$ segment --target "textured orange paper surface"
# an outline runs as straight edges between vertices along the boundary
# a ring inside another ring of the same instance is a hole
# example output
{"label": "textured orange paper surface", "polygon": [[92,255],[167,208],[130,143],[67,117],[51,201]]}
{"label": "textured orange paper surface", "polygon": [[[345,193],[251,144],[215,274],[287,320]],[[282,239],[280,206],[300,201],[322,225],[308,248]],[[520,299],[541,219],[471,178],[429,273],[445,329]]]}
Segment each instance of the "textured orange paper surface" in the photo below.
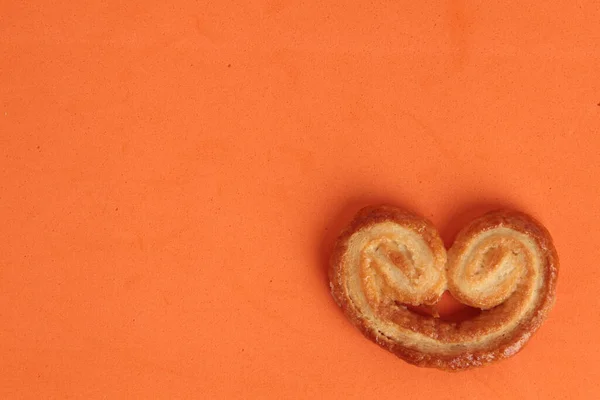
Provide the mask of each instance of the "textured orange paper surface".
{"label": "textured orange paper surface", "polygon": [[[266,0],[241,5],[235,1],[98,1],[64,2],[4,0],[0,8],[0,398],[428,398],[432,399],[599,398],[600,365],[599,269],[600,247],[600,5],[596,0],[512,2],[431,1],[313,2]],[[346,320],[329,295],[325,269],[335,235],[361,205],[383,202],[404,206],[432,219],[449,245],[456,231],[473,217],[499,206],[512,206],[538,217],[553,234],[561,260],[557,303],[547,322],[518,356],[487,368],[454,374],[412,367],[368,341]]]}

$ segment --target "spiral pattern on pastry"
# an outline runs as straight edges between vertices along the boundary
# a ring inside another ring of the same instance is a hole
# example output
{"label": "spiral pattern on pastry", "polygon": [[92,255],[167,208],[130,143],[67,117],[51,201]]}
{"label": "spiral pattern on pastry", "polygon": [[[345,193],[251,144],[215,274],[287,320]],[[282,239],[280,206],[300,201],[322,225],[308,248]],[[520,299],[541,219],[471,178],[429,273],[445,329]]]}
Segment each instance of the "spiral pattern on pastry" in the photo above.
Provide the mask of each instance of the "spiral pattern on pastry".
{"label": "spiral pattern on pastry", "polygon": [[[332,295],[350,320],[370,339],[412,364],[449,370],[461,370],[487,364],[513,355],[520,350],[545,319],[553,304],[558,270],[558,258],[549,233],[540,223],[523,213],[512,211],[494,211],[474,220],[460,232],[451,248],[447,252],[437,231],[429,221],[412,213],[388,205],[362,209],[339,238],[332,255],[329,273]],[[480,314],[466,321],[454,322],[413,312],[407,305],[434,305],[446,290],[463,303],[482,310]]]}

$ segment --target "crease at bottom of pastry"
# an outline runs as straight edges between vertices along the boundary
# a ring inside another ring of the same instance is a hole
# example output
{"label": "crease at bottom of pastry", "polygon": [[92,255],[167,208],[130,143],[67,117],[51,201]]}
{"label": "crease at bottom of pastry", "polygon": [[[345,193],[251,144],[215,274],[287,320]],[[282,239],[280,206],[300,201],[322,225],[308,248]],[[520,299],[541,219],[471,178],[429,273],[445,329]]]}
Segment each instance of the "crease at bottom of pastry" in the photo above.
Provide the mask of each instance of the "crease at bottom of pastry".
{"label": "crease at bottom of pastry", "polygon": [[[504,210],[489,213],[471,222],[460,232],[451,248],[446,250],[437,231],[429,221],[413,213],[389,206],[363,208],[338,239],[331,257],[329,276],[332,295],[351,322],[373,341],[412,364],[449,370],[462,370],[487,364],[513,355],[519,351],[544,321],[553,304],[559,263],[549,232],[536,220],[520,212]],[[433,307],[447,289],[461,303],[482,311],[466,321],[450,321],[410,310],[419,306]]]}

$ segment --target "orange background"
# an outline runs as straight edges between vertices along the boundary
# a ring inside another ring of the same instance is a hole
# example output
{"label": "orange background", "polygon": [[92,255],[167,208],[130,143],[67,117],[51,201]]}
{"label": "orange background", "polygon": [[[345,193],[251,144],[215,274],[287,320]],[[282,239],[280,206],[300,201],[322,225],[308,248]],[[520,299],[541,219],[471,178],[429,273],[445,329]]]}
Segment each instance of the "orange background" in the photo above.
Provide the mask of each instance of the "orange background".
{"label": "orange background", "polygon": [[[241,5],[234,1],[117,1],[48,2],[2,1],[0,8],[0,398],[454,398],[598,398],[600,369],[598,272],[600,212],[600,3],[594,0],[513,2],[433,1],[311,2],[267,0]],[[498,206],[511,206],[537,216],[553,233],[561,260],[557,304],[547,322],[518,356],[483,369],[454,374],[412,367],[363,338],[347,321],[330,296],[324,270],[335,235],[361,205],[381,202],[405,206],[432,219],[449,245],[457,230],[473,217]]]}

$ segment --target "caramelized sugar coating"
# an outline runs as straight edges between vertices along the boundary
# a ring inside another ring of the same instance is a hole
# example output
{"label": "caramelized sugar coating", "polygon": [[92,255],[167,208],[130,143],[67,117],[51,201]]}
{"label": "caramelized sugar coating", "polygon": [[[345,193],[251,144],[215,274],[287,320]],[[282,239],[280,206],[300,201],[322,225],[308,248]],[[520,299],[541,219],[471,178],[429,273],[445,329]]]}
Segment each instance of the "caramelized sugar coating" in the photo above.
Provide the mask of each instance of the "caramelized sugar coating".
{"label": "caramelized sugar coating", "polygon": [[[474,220],[460,232],[451,248],[447,252],[435,227],[427,220],[410,212],[389,206],[363,208],[340,236],[333,251],[329,272],[332,295],[351,322],[369,338],[406,361],[419,366],[451,370],[462,370],[483,365],[512,356],[520,350],[545,319],[554,302],[559,262],[552,240],[547,230],[532,217],[513,211],[494,211]],[[482,309],[480,314],[466,321],[454,322],[412,312],[406,305],[434,305],[446,289],[462,303]]]}

